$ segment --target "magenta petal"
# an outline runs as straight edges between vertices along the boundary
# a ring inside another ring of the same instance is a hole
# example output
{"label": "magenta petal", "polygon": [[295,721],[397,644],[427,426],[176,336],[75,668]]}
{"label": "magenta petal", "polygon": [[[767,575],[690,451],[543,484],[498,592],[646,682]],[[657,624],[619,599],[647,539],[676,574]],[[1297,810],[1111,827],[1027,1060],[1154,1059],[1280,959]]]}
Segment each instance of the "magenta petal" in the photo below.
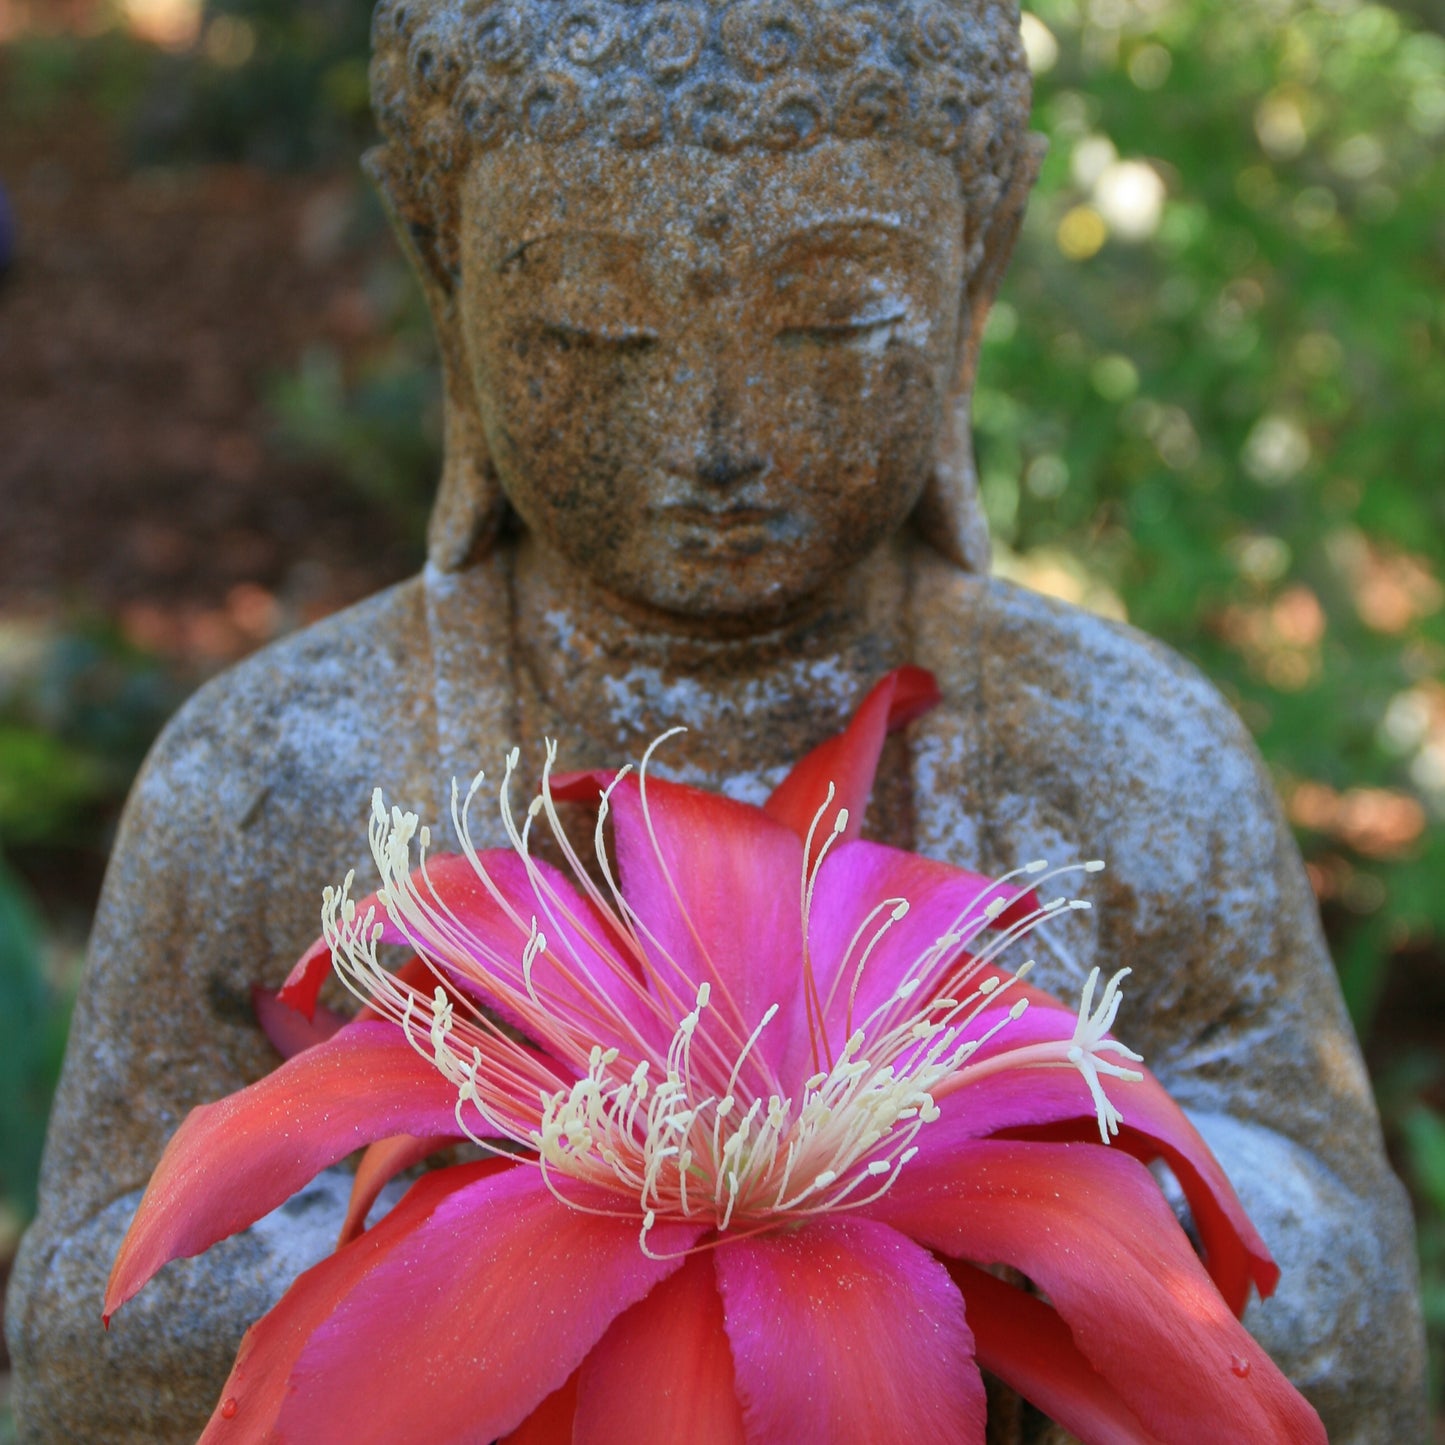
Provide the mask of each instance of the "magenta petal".
{"label": "magenta petal", "polygon": [[948,1156],[935,1151],[912,1160],[891,1190],[869,1212],[938,1251],[983,1264],[1004,1263],[1019,1269],[1045,1293],[1069,1328],[1079,1349],[1149,1431],[1174,1445],[1217,1445],[1221,1439],[1323,1444],[1326,1436],[1315,1413],[1240,1324],[1207,1275],[1147,1169],[1129,1154],[1097,1144],[1062,1144],[985,1140],[960,1145]]}
{"label": "magenta petal", "polygon": [[[903,984],[920,979],[912,1009],[934,994],[964,950],[956,945],[938,955],[926,969],[922,965],[939,938],[968,922],[976,930],[984,921],[983,893],[1013,900],[1021,891],[1007,886],[994,890],[993,880],[916,854],[864,841],[834,845],[819,871],[810,912],[809,952],[833,1038],[847,1038],[850,1013],[853,1028],[861,1027],[875,1009],[889,1001]],[[891,922],[889,900],[906,900],[909,906],[903,917]]]}
{"label": "magenta petal", "polygon": [[[775,1059],[790,1036],[789,1020],[800,1007],[802,843],[791,831],[765,817],[760,810],[697,789],[648,779],[645,812],[639,780],[630,776],[610,795],[622,889],[639,918],[645,946],[656,972],[655,992],[670,1001],[678,1019],[693,1007],[699,984],[709,983],[712,997],[698,1034],[718,1038],[721,1054],[732,1061],[771,1005],[779,1005],[780,1015],[764,1032],[749,1059]],[[771,1078],[755,1076],[751,1081],[764,1095],[777,1086]]]}
{"label": "magenta petal", "polygon": [[291,1370],[314,1330],[330,1315],[340,1301],[449,1194],[501,1169],[516,1167],[496,1161],[435,1171],[418,1181],[386,1218],[353,1245],[337,1251],[298,1277],[278,1303],[246,1332],[228,1379],[199,1445],[277,1445],[276,1417],[286,1397]]}
{"label": "magenta petal", "polygon": [[650,1047],[664,1046],[672,1030],[660,1026],[634,961],[623,956],[610,921],[558,868],[536,859],[529,868],[514,852],[498,850],[479,855],[503,902],[498,901],[466,858],[452,856],[428,862],[427,879],[438,902],[455,918],[457,956],[474,959],[495,984],[479,984],[474,970],[448,970],[449,975],[525,1030],[528,1024],[527,983],[521,964],[533,918],[548,942],[546,950],[532,963],[531,986],[546,1002],[548,1012],[601,1043],[618,1045],[629,1058],[639,1054],[637,1039],[618,1027],[619,1015]]}
{"label": "magenta petal", "polygon": [[[510,850],[493,850],[479,855],[496,892],[488,888],[469,859],[459,854],[438,854],[411,878],[431,915],[426,938],[409,938],[374,893],[357,900],[357,915],[375,912],[383,943],[415,945],[454,990],[498,1012],[510,1023],[527,1029],[527,987],[521,964],[534,919],[549,945],[532,967],[532,986],[547,1002],[549,1012],[595,1039],[636,1053],[636,1040],[617,1028],[618,1013],[653,1046],[668,1040],[671,1030],[660,1031],[634,963],[623,955],[610,921],[553,865],[534,859],[530,868]],[[309,1018],[331,966],[331,948],[319,938],[297,961],[279,994],[282,1003]]]}
{"label": "magenta petal", "polygon": [[437,1134],[455,1130],[456,1091],[429,1062],[414,1051],[393,1023],[360,1021],[290,1059],[265,1078],[217,1102],[193,1109],[167,1145],[113,1265],[103,1308],[107,1319],[169,1260],[197,1254],[279,1206],[325,1168],[364,1145],[396,1133]]}
{"label": "magenta petal", "polygon": [[[675,1271],[702,1228],[659,1224],[648,1236],[651,1249],[674,1257],[654,1260],[639,1247],[637,1220],[582,1212],[559,1202],[530,1166],[489,1177],[447,1199],[350,1292],[312,1336],[291,1374],[294,1389],[278,1417],[282,1436],[300,1442],[343,1441],[350,1445],[458,1445],[494,1440],[519,1426],[545,1398],[564,1384],[615,1317]],[[608,1208],[619,1201],[595,1193],[585,1203]]]}
{"label": "magenta petal", "polygon": [[[374,893],[356,902],[358,915],[374,909],[384,943],[416,945],[454,989],[496,1010],[512,1023],[525,1027],[527,986],[521,964],[534,918],[549,945],[531,969],[532,986],[547,1000],[548,1011],[600,1041],[636,1053],[635,1041],[616,1028],[619,1014],[652,1045],[665,1044],[671,1029],[660,1030],[635,964],[621,952],[610,920],[555,867],[535,858],[530,868],[511,850],[489,850],[478,855],[496,891],[489,889],[468,857],[451,854],[436,855],[411,877],[432,915],[427,938],[410,939]],[[309,1017],[330,966],[330,949],[320,939],[297,961],[280,993],[281,1001]]]}
{"label": "magenta petal", "polygon": [[572,1445],[746,1445],[742,1413],[737,1397],[732,1359],[714,1272],[712,1252],[693,1256],[674,1274],[616,1320],[581,1367]]}
{"label": "magenta petal", "polygon": [[767,814],[805,838],[827,800],[829,784],[836,789],[832,811],[824,818],[815,837],[814,854],[826,838],[838,807],[846,807],[850,813],[844,838],[858,838],[886,736],[934,707],[942,698],[932,673],[914,666],[904,666],[886,675],[871,690],[844,731],[818,745],[796,764],[764,804]]}
{"label": "magenta petal", "polygon": [[869,1219],[832,1219],[720,1246],[716,1266],[750,1445],[983,1445],[987,1405],[961,1297],[939,1260],[902,1235]]}

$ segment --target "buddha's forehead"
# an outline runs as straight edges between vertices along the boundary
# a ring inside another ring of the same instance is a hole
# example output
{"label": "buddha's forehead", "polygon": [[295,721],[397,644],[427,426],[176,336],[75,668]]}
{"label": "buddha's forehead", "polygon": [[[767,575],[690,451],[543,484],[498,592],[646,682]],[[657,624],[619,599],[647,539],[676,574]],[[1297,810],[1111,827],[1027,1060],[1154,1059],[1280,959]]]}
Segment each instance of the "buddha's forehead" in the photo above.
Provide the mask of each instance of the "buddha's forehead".
{"label": "buddha's forehead", "polygon": [[841,227],[897,236],[899,248],[928,251],[933,265],[962,254],[963,200],[957,173],[946,158],[907,143],[884,141],[829,141],[802,152],[746,151],[728,155],[685,144],[632,151],[609,145],[560,146],[518,142],[477,156],[469,170],[464,205],[465,251],[495,264],[526,240],[554,233],[605,233],[713,243],[739,255],[764,257],[778,246],[814,233],[822,238]]}

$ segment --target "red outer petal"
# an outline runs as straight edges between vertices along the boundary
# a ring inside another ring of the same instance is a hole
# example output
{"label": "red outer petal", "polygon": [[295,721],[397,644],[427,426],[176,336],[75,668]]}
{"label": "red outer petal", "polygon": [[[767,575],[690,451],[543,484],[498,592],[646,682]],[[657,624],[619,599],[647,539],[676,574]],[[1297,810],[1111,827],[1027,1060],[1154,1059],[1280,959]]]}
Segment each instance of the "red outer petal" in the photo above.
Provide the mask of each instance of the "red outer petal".
{"label": "red outer petal", "polygon": [[1043,1301],[970,1265],[951,1260],[948,1264],[950,1275],[963,1294],[969,1321],[974,1333],[978,1362],[1073,1435],[1096,1445],[1165,1445],[1157,1437],[1147,1432],[1114,1390],[1086,1361],[1059,1315]]}
{"label": "red outer petal", "polygon": [[276,1418],[287,1395],[290,1372],[311,1334],[356,1284],[452,1193],[510,1165],[497,1160],[432,1172],[417,1182],[389,1215],[355,1244],[332,1255],[298,1277],[278,1303],[245,1333],[232,1371],[198,1445],[277,1445]]}
{"label": "red outer petal", "polygon": [[574,1445],[573,1427],[576,1416],[579,1374],[575,1372],[562,1387],[548,1396],[516,1430],[506,1435],[499,1445]]}
{"label": "red outer petal", "polygon": [[255,984],[252,990],[253,1009],[260,1027],[277,1051],[286,1059],[333,1036],[348,1021],[346,1016],[328,1008],[318,1007],[310,1017],[280,1001],[279,991]]}
{"label": "red outer petal", "polygon": [[[636,1218],[615,1218],[571,1208],[551,1195],[538,1170],[508,1169],[449,1197],[352,1291],[311,1337],[291,1376],[294,1387],[279,1415],[280,1434],[298,1442],[344,1441],[349,1445],[403,1445],[407,1442],[488,1442],[516,1429],[573,1372],[617,1316],[677,1269],[702,1228],[660,1224],[648,1234],[651,1249],[673,1257],[657,1260],[641,1252]],[[580,1200],[591,1208],[618,1208],[619,1197],[595,1192]]]}
{"label": "red outer petal", "polygon": [[[1241,1315],[1248,1303],[1252,1284],[1262,1299],[1272,1295],[1281,1276],[1279,1268],[1207,1144],[1153,1075],[1146,1073],[1143,1082],[1106,1081],[1111,1099],[1125,1116],[1114,1145],[1146,1163],[1162,1158],[1171,1167],[1189,1203],[1208,1271],[1234,1314]],[[1019,1137],[1060,1142],[1084,1141],[1094,1137],[1097,1126],[1090,1102],[1073,1121],[1011,1131]],[[1058,1081],[1050,1081],[1052,1090],[1063,1091]]]}
{"label": "red outer petal", "polygon": [[[796,764],[763,806],[767,814],[805,838],[825,800],[830,782],[837,788],[833,807],[848,807],[850,820],[844,838],[858,838],[886,734],[901,728],[938,704],[942,698],[932,673],[912,665],[891,671],[873,687],[844,731],[818,745]],[[825,841],[831,818],[823,820],[815,836],[815,849]]]}
{"label": "red outer petal", "polygon": [[[1279,1270],[1225,1174],[1202,1137],[1152,1073],[1140,1067],[1145,1079],[1135,1083],[1106,1077],[1105,1090],[1124,1118],[1114,1145],[1146,1163],[1162,1158],[1173,1169],[1192,1211],[1208,1271],[1235,1315],[1242,1314],[1253,1286],[1267,1298],[1278,1283]],[[946,1154],[961,1140],[1008,1133],[1011,1137],[1058,1142],[1091,1142],[1099,1139],[1094,1103],[1084,1080],[1073,1067],[1048,1067],[997,1073],[967,1086],[940,1102],[944,1117],[919,1133],[920,1154]],[[975,1057],[980,1059],[1042,1040],[1071,1039],[1077,1016],[1036,991],[1026,990],[1035,1001],[1023,1017],[1010,1023]],[[966,1032],[978,1037],[1000,1015],[991,1009],[980,1016]],[[1006,1002],[1019,995],[1010,989]]]}
{"label": "red outer petal", "polygon": [[982,1264],[1005,1263],[1022,1271],[1048,1296],[1083,1354],[1150,1430],[1172,1445],[1217,1445],[1220,1440],[1323,1445],[1326,1437],[1316,1414],[1239,1323],[1208,1277],[1146,1168],[1128,1154],[1100,1145],[984,1140],[915,1158],[870,1212],[932,1248]]}
{"label": "red outer petal", "polygon": [[396,1135],[368,1146],[359,1163],[338,1240],[338,1249],[364,1232],[366,1218],[383,1189],[393,1178],[464,1136],[454,1132],[448,1135],[433,1135],[419,1138],[408,1134]]}
{"label": "red outer petal", "polygon": [[868,1219],[833,1217],[798,1229],[724,1244],[716,1251],[716,1269],[750,1445],[984,1445],[986,1400],[961,1297],[940,1261],[899,1233]]}
{"label": "red outer petal", "polygon": [[453,1124],[457,1090],[409,1046],[395,1024],[352,1023],[329,1040],[304,1051],[261,1080],[217,1102],[193,1109],[166,1147],[113,1265],[103,1308],[106,1320],[166,1263],[175,1258],[196,1255],[285,1202],[318,1173],[364,1144],[400,1132],[435,1135]]}
{"label": "red outer petal", "polygon": [[318,938],[301,956],[293,967],[278,994],[280,1003],[310,1019],[316,1010],[320,991],[331,970],[332,956],[330,947],[324,938]]}
{"label": "red outer petal", "polygon": [[574,1445],[746,1445],[742,1411],[737,1399],[733,1365],[710,1253],[691,1257],[677,1272],[617,1319],[587,1359],[581,1369]]}

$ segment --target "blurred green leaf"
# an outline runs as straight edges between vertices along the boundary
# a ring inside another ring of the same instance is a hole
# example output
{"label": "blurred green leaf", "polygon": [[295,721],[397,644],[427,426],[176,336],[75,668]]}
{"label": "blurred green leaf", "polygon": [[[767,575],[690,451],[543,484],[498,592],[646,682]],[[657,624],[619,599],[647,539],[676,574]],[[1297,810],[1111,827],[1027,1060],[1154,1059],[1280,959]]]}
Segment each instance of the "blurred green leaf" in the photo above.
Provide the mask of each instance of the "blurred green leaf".
{"label": "blurred green leaf", "polygon": [[0,857],[0,1200],[5,1200],[26,1219],[33,1211],[41,1148],[50,1101],[63,1052],[67,1012],[44,980],[41,965],[39,924],[16,879]]}
{"label": "blurred green leaf", "polygon": [[1415,1180],[1436,1210],[1445,1217],[1445,1117],[1425,1107],[1417,1106],[1407,1113],[1402,1122]]}

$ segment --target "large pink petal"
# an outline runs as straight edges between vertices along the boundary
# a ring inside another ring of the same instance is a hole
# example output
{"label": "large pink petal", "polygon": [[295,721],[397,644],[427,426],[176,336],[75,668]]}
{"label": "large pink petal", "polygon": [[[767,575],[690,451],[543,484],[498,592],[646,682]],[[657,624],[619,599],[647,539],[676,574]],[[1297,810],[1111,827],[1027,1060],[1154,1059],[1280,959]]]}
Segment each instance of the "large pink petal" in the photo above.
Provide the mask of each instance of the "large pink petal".
{"label": "large pink petal", "polygon": [[1041,1300],[973,1266],[955,1261],[948,1264],[950,1275],[963,1293],[968,1319],[974,1333],[978,1363],[1079,1438],[1093,1445],[1165,1445],[1145,1429],[1117,1393],[1085,1359],[1057,1312]]}
{"label": "large pink petal", "polygon": [[398,1026],[384,1022],[350,1024],[333,1037],[298,1054],[263,1079],[219,1101],[193,1109],[164,1151],[112,1268],[104,1305],[106,1320],[169,1260],[198,1254],[283,1203],[322,1170],[362,1146],[395,1133],[438,1134],[455,1128],[456,1089],[407,1044]]}
{"label": "large pink petal", "polygon": [[[1225,1174],[1201,1136],[1154,1076],[1138,1065],[1141,1082],[1104,1078],[1105,1092],[1124,1117],[1114,1145],[1146,1163],[1163,1158],[1177,1177],[1193,1214],[1208,1271],[1233,1312],[1242,1314],[1253,1286],[1266,1298],[1276,1286],[1280,1272]],[[1099,1136],[1094,1102],[1081,1074],[1069,1065],[1001,1071],[970,1083],[939,1101],[943,1117],[920,1132],[917,1142],[921,1154],[947,1156],[961,1141],[1000,1134],[1061,1142],[1097,1140]],[[981,1060],[1043,1042],[1068,1041],[1073,1035],[1077,1015],[1037,999],[1021,1018],[1008,1023],[975,1058]],[[1000,1018],[1000,1011],[989,1010],[968,1031],[976,1035]]]}
{"label": "large pink petal", "polygon": [[235,1363],[199,1445],[277,1445],[276,1418],[287,1395],[292,1367],[313,1332],[352,1288],[452,1193],[502,1169],[516,1167],[497,1160],[432,1172],[417,1182],[385,1219],[358,1241],[328,1257],[298,1277],[278,1303],[245,1333]]}
{"label": "large pink petal", "polygon": [[1151,1432],[1175,1445],[1216,1445],[1219,1440],[1325,1442],[1319,1419],[1240,1324],[1209,1278],[1146,1168],[1132,1156],[1100,1145],[985,1140],[915,1158],[870,1212],[932,1248],[982,1264],[1005,1263],[1022,1271],[1049,1297],[1084,1355]]}
{"label": "large pink petal", "polygon": [[[645,796],[639,778],[628,775],[610,794],[621,889],[635,915],[652,970],[654,994],[666,1001],[677,1021],[693,1007],[700,983],[708,983],[712,997],[697,1034],[715,1045],[714,1061],[726,1060],[719,1083],[770,1005],[778,1004],[780,1016],[765,1030],[742,1077],[764,1096],[778,1087],[775,1077],[753,1066],[759,1059],[774,1063],[791,1036],[790,1019],[800,1007],[802,843],[789,829],[769,819],[758,809],[714,794],[648,777]],[[599,775],[581,774],[555,782],[558,797],[583,797],[601,781]],[[705,1050],[694,1048],[695,1061]]]}
{"label": "large pink petal", "polygon": [[586,1360],[580,1372],[574,1445],[746,1445],[742,1412],[737,1398],[732,1360],[710,1252],[694,1257],[641,1301],[618,1318]]}
{"label": "large pink petal", "polygon": [[[516,1168],[488,1178],[448,1198],[353,1289],[311,1337],[291,1376],[295,1387],[278,1417],[281,1433],[299,1442],[346,1441],[350,1445],[449,1445],[492,1441],[519,1426],[549,1394],[560,1388],[616,1317],[676,1270],[702,1228],[659,1224],[648,1236],[656,1260],[639,1247],[637,1220],[584,1212],[557,1201],[536,1170]],[[584,1202],[591,1208],[618,1206],[616,1198],[593,1191]]]}
{"label": "large pink petal", "polygon": [[838,807],[847,807],[849,816],[844,838],[858,838],[886,736],[934,707],[942,698],[932,673],[914,666],[904,666],[888,674],[873,687],[844,731],[820,744],[795,765],[765,803],[765,812],[804,839],[826,802],[830,783],[837,789],[832,807],[815,834],[814,852],[826,840]]}
{"label": "large pink petal", "polygon": [[940,1261],[900,1234],[871,1220],[835,1218],[720,1246],[715,1262],[750,1445],[983,1445],[987,1405],[961,1297]]}

